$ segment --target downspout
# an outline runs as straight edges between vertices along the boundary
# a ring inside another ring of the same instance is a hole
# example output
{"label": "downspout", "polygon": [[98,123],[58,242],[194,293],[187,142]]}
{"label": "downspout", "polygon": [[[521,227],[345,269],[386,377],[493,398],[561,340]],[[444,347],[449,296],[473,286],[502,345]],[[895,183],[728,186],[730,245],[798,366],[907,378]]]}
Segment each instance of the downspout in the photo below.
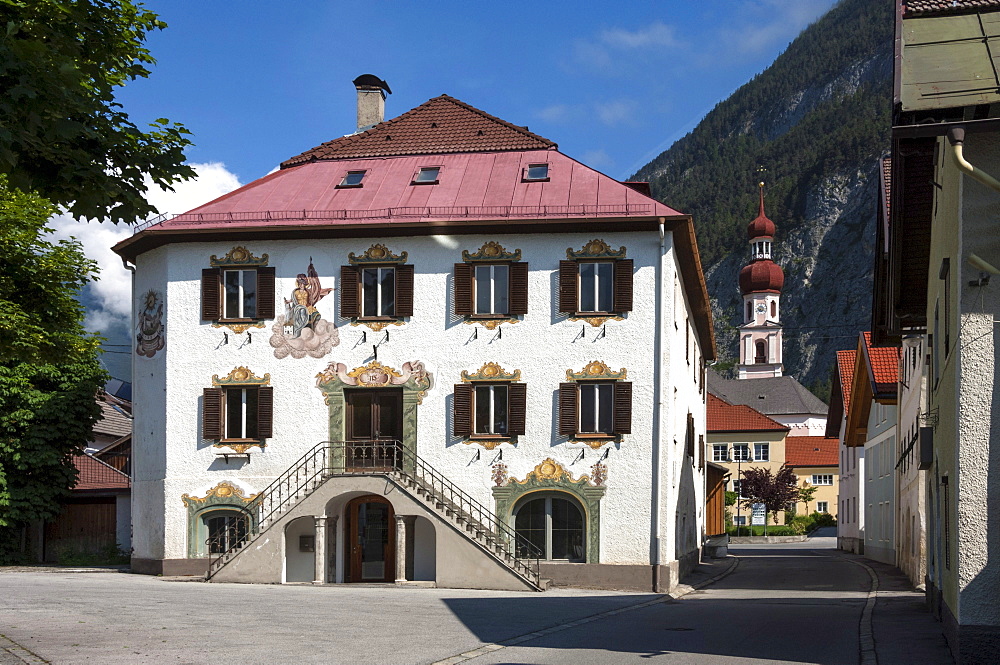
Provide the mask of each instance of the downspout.
{"label": "downspout", "polygon": [[135,404],[135,385],[134,381],[135,375],[135,361],[136,353],[131,341],[132,337],[135,332],[135,319],[136,315],[135,306],[135,291],[136,267],[129,264],[126,258],[122,257],[123,266],[131,273],[131,295],[129,343],[130,363],[130,374],[129,381],[131,388],[130,395],[132,407],[131,411],[132,417],[130,424],[132,431],[132,440],[131,445],[132,453],[129,465],[130,490],[129,495],[129,514],[130,518],[129,547],[130,551],[134,551],[134,525],[132,521],[133,510],[131,490],[134,486],[136,467],[135,461],[136,441],[135,415],[136,411]]}
{"label": "downspout", "polygon": [[987,173],[977,168],[965,159],[963,153],[963,148],[965,133],[965,129],[960,126],[949,129],[947,136],[948,140],[952,147],[952,154],[955,163],[960,170],[969,176],[990,188],[996,191],[1000,192],[1000,182]]}
{"label": "downspout", "polygon": [[652,446],[652,504],[651,509],[653,544],[653,593],[660,592],[661,540],[661,521],[660,517],[662,497],[661,472],[662,429],[664,421],[663,374],[663,330],[665,323],[665,297],[663,284],[665,279],[664,261],[665,247],[665,220],[661,217],[659,221],[659,245],[658,270],[656,284],[656,304],[657,308],[656,329],[654,340],[654,355],[656,362],[654,389],[657,401],[656,406]]}

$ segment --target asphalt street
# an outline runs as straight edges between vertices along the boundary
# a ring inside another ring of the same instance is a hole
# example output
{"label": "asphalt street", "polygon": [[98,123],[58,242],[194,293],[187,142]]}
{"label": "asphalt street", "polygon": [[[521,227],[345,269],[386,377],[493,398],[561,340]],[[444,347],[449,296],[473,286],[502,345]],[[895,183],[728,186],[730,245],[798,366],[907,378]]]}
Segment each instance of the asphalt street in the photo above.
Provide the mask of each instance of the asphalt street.
{"label": "asphalt street", "polygon": [[[724,576],[677,599],[649,594],[557,589],[542,593],[526,593],[339,585],[324,586],[203,584],[116,573],[4,572],[0,568],[0,665],[29,662],[118,664],[283,663],[554,663],[593,664],[658,662],[684,664],[779,663],[911,665],[952,663],[939,627],[921,607],[921,594],[911,591],[898,571],[832,550],[832,539],[816,538],[802,544],[743,547],[732,557],[704,565],[687,581],[704,583],[720,575]],[[873,579],[878,581],[880,595],[871,594]]]}

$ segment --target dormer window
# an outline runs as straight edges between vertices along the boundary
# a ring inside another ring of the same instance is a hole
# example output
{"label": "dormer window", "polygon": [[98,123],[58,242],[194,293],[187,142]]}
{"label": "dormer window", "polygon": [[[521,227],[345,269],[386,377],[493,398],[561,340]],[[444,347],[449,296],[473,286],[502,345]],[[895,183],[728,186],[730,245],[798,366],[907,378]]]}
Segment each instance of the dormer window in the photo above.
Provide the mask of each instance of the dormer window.
{"label": "dormer window", "polygon": [[549,181],[548,167],[548,163],[541,163],[539,164],[531,164],[524,170],[524,181]]}
{"label": "dormer window", "polygon": [[440,169],[440,167],[422,167],[415,176],[411,184],[438,184],[438,180]]}
{"label": "dormer window", "polygon": [[355,188],[363,186],[362,182],[366,174],[366,170],[359,170],[357,171],[349,171],[345,176],[342,181],[337,187],[340,188]]}

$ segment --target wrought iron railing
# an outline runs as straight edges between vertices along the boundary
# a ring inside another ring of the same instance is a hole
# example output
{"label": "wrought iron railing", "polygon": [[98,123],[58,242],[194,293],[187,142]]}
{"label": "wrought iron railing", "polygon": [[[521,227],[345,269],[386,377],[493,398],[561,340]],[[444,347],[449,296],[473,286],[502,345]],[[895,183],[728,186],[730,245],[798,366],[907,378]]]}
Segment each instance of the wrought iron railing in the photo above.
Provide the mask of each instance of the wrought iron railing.
{"label": "wrought iron railing", "polygon": [[436,509],[452,513],[481,544],[502,560],[516,572],[538,587],[540,578],[539,563],[544,554],[537,546],[515,532],[508,524],[397,440],[373,440],[345,442],[322,442],[305,454],[259,494],[247,508],[251,514],[250,527],[241,538],[232,534],[220,534],[231,539],[226,543],[209,543],[210,560],[208,575],[209,580],[219,570],[228,558],[270,525],[272,519],[311,492],[330,476],[338,474],[399,474],[419,493],[425,493]]}

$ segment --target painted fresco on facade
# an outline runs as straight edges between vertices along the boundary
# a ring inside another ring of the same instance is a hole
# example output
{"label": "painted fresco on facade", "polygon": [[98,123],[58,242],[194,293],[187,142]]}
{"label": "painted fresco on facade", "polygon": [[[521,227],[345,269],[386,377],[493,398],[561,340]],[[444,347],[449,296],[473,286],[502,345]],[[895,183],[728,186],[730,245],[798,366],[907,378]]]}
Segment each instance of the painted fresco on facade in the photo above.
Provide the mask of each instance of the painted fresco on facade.
{"label": "painted fresco on facade", "polygon": [[137,312],[136,335],[136,353],[140,356],[151,358],[155,356],[156,352],[164,348],[165,344],[165,332],[162,319],[163,313],[163,300],[161,294],[151,289],[145,294],[143,308]]}
{"label": "painted fresco on facade", "polygon": [[305,357],[321,358],[339,343],[339,334],[333,322],[323,319],[316,306],[319,301],[332,292],[334,288],[323,288],[310,256],[310,262],[306,273],[299,273],[290,299],[285,298],[285,313],[276,317],[270,342],[276,358],[281,359],[290,355],[297,359]]}

